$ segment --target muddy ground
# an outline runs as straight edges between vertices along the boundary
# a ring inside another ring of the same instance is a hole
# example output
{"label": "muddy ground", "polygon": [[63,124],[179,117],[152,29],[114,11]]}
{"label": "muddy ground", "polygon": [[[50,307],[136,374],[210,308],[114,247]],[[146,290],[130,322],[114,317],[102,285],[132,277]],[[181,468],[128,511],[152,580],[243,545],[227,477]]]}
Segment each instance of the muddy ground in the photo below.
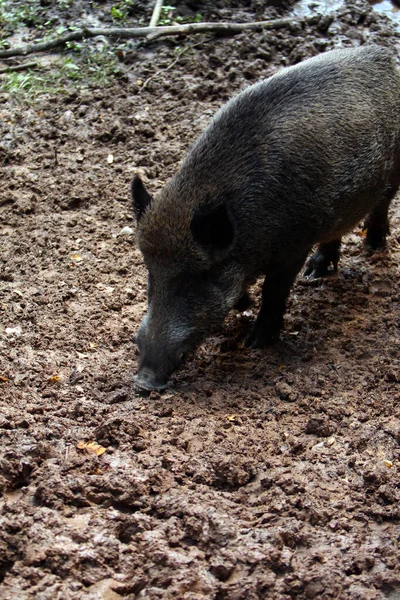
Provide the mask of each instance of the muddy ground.
{"label": "muddy ground", "polygon": [[[142,398],[132,388],[138,356],[132,339],[146,308],[146,276],[134,237],[124,227],[134,228],[128,188],[133,174],[139,170],[155,193],[174,171],[189,146],[221,104],[246,85],[322,50],[374,41],[400,49],[393,27],[363,2],[353,2],[339,9],[327,30],[325,20],[278,31],[251,33],[225,38],[204,36],[133,47],[122,57],[121,73],[104,86],[76,83],[56,94],[42,94],[31,99],[4,92],[1,97],[0,295],[0,599],[152,599],[274,599],[304,598],[365,599],[400,598],[400,374],[400,197],[391,209],[392,234],[386,251],[367,255],[360,228],[346,238],[338,275],[312,282],[300,277],[292,290],[282,341],[266,351],[249,351],[240,343],[253,315],[231,313],[219,335],[208,340],[173,377],[169,390]],[[186,3],[179,8],[200,11],[205,19],[245,20],[286,14],[292,7],[266,8],[263,2]],[[101,456],[77,449],[78,442],[93,440],[107,449]],[[176,59],[176,46],[188,48],[177,64],[160,73]],[[141,7],[138,19],[147,22],[152,10]]]}

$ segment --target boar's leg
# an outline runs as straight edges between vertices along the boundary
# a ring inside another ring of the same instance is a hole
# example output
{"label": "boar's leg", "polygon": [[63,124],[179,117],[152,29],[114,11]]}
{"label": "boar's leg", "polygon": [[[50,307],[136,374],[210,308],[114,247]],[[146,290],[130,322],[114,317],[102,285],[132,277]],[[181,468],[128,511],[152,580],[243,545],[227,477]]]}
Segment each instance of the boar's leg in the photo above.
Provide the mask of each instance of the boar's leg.
{"label": "boar's leg", "polygon": [[304,276],[310,276],[314,278],[322,277],[328,275],[330,265],[333,264],[333,271],[336,272],[340,255],[340,250],[341,238],[325,243],[320,243],[317,249],[308,260],[304,272]]}
{"label": "boar's leg", "polygon": [[386,237],[390,232],[389,228],[388,211],[390,204],[397,192],[398,186],[394,186],[389,188],[383,199],[379,202],[367,218],[364,224],[364,228],[367,230],[366,243],[367,248],[374,250],[380,248],[384,248],[386,244]]}
{"label": "boar's leg", "polygon": [[252,328],[245,339],[245,345],[254,349],[258,348],[262,348],[278,339],[280,331],[283,325],[283,318],[286,306],[286,302],[293,283],[297,275],[301,269],[308,253],[308,251],[292,264],[279,267],[272,270],[266,276],[263,284],[262,295],[262,303],[256,320]]}

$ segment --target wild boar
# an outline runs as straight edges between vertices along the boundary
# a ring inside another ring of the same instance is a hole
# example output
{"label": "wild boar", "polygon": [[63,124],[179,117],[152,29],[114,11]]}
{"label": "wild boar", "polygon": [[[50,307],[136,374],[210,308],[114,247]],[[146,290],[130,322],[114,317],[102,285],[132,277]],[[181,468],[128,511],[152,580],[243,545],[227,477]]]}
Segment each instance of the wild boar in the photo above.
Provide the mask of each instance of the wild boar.
{"label": "wild boar", "polygon": [[260,348],[276,340],[282,327],[286,301],[293,283],[315,243],[319,247],[308,260],[305,273],[309,276],[324,276],[332,266],[337,268],[341,238],[366,216],[366,243],[372,248],[383,246],[388,232],[388,207],[400,184],[400,76],[388,51],[373,45],[352,49],[331,51],[282,70],[275,75],[244,90],[219,110],[209,126],[194,144],[177,173],[153,201],[138,175],[132,183],[133,206],[137,221],[138,243],[148,270],[148,311],[136,336],[140,354],[136,385],[143,390],[164,389],[171,374],[179,365],[183,356],[219,327],[230,309],[246,300],[249,283],[264,275],[261,309],[244,343],[253,348]]}

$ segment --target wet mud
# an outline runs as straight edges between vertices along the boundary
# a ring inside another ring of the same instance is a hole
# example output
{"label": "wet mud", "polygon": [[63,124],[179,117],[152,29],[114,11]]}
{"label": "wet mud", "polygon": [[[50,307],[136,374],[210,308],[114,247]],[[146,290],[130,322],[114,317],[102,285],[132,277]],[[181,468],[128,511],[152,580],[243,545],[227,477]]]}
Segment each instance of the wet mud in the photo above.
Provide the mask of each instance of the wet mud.
{"label": "wet mud", "polygon": [[[392,231],[385,251],[367,254],[361,227],[345,238],[338,274],[315,282],[299,277],[292,291],[281,341],[266,351],[249,351],[241,341],[256,312],[260,286],[253,288],[256,305],[248,314],[231,312],[219,334],[207,340],[174,376],[165,393],[137,396],[132,385],[138,359],[132,339],[146,308],[146,276],[136,244],[128,189],[133,173],[140,172],[153,193],[173,174],[189,146],[221,104],[245,86],[321,51],[374,41],[393,48],[398,55],[400,43],[396,28],[364,2],[345,2],[331,22],[320,20],[278,31],[244,33],[234,37],[205,36],[137,46],[121,58],[123,71],[109,86],[78,85],[59,95],[43,94],[38,103],[25,102],[5,93],[1,94],[0,293],[0,599],[197,599],[234,600],[307,598],[370,600],[400,597],[400,283],[400,197],[391,208]],[[264,2],[198,2],[186,2],[184,10],[200,12],[209,19],[247,20],[287,13],[294,7],[265,7]],[[100,455],[76,448],[79,442],[93,440],[106,450]],[[174,67],[177,43],[190,46]],[[140,18],[147,19],[152,12],[147,4]]]}

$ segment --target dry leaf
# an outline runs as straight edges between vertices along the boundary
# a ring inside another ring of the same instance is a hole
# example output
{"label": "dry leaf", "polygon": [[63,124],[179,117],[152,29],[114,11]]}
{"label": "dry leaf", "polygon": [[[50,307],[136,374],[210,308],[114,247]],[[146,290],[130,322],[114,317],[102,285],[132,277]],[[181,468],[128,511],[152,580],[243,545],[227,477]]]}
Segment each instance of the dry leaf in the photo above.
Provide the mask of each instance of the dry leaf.
{"label": "dry leaf", "polygon": [[228,421],[238,424],[241,424],[241,420],[239,416],[240,415],[234,414],[230,415],[228,415],[227,418]]}
{"label": "dry leaf", "polygon": [[50,383],[52,383],[52,384],[60,382],[61,378],[60,379],[60,375],[56,374],[49,378]]}
{"label": "dry leaf", "polygon": [[390,460],[385,460],[384,463],[387,468],[392,468],[393,464],[394,463]]}
{"label": "dry leaf", "polygon": [[4,383],[8,382],[8,378],[6,377],[0,376],[0,381],[2,381]]}
{"label": "dry leaf", "polygon": [[96,454],[97,456],[101,456],[106,450],[107,449],[102,446],[94,441],[90,441],[84,442],[86,441],[80,440],[77,445],[77,449],[84,450],[89,454]]}
{"label": "dry leaf", "polygon": [[360,229],[357,233],[358,236],[361,237],[365,238],[367,234],[367,230],[365,229]]}
{"label": "dry leaf", "polygon": [[71,256],[71,260],[75,261],[73,262],[78,262],[82,261],[82,257],[77,253],[75,253]]}

